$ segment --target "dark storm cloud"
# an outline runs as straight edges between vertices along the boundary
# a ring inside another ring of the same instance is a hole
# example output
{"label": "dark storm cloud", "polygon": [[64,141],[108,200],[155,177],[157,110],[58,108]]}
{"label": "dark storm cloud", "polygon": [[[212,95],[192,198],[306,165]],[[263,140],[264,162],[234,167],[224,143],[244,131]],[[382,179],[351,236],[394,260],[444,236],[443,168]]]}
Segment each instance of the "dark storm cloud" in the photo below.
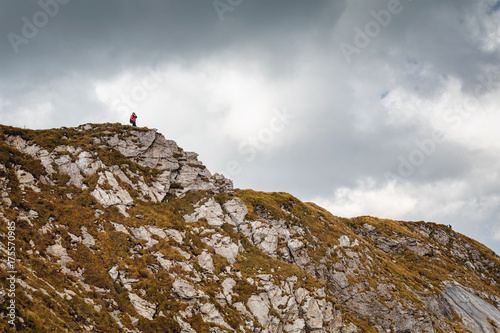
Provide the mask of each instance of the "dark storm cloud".
{"label": "dark storm cloud", "polygon": [[[322,22],[332,25],[342,12],[342,1],[335,5],[334,11],[328,1],[319,1],[314,3],[281,1],[244,1],[232,10],[225,13],[225,20],[221,21],[212,3],[208,1],[71,1],[66,4],[59,4],[56,0],[44,1],[37,2],[3,1],[0,15],[2,42],[1,53],[6,70],[12,65],[19,71],[19,65],[37,69],[43,68],[54,75],[59,75],[67,68],[85,68],[91,72],[99,70],[103,76],[129,66],[139,66],[167,60],[188,62],[228,47],[257,48],[263,53],[294,48],[292,36],[298,31],[312,29]],[[49,17],[48,22],[34,32],[29,27],[36,19],[37,13],[45,11],[38,3],[50,3],[49,8],[59,7],[54,17]],[[10,42],[8,33],[14,33],[27,43]],[[323,10],[329,7],[328,16]],[[26,37],[22,32],[31,32]]]}
{"label": "dark storm cloud", "polygon": [[[483,16],[487,16],[488,6],[480,6],[478,2],[464,1],[418,1],[400,0],[400,14],[392,15],[389,25],[381,28],[381,32],[373,39],[368,47],[352,57],[354,66],[363,66],[363,63],[371,63],[373,58],[378,59],[384,58],[389,63],[395,64],[402,59],[414,64],[423,63],[432,66],[434,71],[446,75],[451,75],[461,78],[469,92],[473,91],[478,81],[486,72],[491,70],[488,65],[498,66],[499,60],[499,52],[489,52],[483,49],[484,37],[492,32],[485,21]],[[353,28],[358,27],[363,30],[369,21],[376,21],[371,13],[386,10],[388,1],[381,1],[365,2],[355,2],[358,6],[356,14],[340,34],[343,41],[353,44],[354,33]]]}
{"label": "dark storm cloud", "polygon": [[[417,201],[411,213],[430,219],[440,218],[445,223],[463,216],[464,210],[482,209],[478,223],[500,224],[495,219],[500,210],[491,198],[498,196],[498,181],[488,177],[495,169],[499,150],[495,144],[479,143],[489,122],[472,113],[462,119],[450,114],[468,99],[472,105],[491,110],[500,103],[492,97],[500,85],[500,52],[498,42],[498,0],[475,1],[459,0],[292,1],[288,0],[152,1],[51,0],[29,1],[3,0],[0,5],[0,122],[18,126],[41,127],[73,126],[88,122],[114,122],[126,116],[113,108],[113,103],[138,87],[151,70],[161,72],[161,88],[147,92],[147,100],[138,104],[139,124],[155,127],[188,148],[197,151],[213,172],[227,172],[228,161],[237,161],[241,172],[229,175],[239,187],[287,191],[307,200],[319,196],[331,201],[338,200],[336,189],[343,188],[353,203],[363,191],[371,191],[394,200],[406,193],[405,203]],[[403,159],[421,156],[419,143],[429,139],[437,129],[445,133],[445,137],[415,170],[392,188],[388,186],[387,173],[398,174]],[[268,134],[274,108],[286,108],[295,117],[281,130]],[[249,145],[249,139],[231,126],[253,137],[262,136],[258,149]],[[443,215],[438,208],[451,200],[457,208]],[[386,217],[413,217],[410,213],[396,210],[395,216],[388,209]],[[347,56],[341,45],[348,44],[358,51]],[[262,128],[248,121],[254,115],[262,118]],[[449,195],[453,186],[460,188],[452,199]]]}
{"label": "dark storm cloud", "polygon": [[[220,20],[219,14],[211,1],[97,1],[41,0],[37,2],[2,1],[0,15],[0,69],[3,78],[0,93],[11,101],[14,109],[18,101],[29,102],[31,97],[53,101],[56,110],[66,109],[59,97],[60,89],[53,89],[54,97],[48,97],[47,88],[70,80],[76,100],[84,100],[82,104],[75,103],[71,114],[66,113],[59,115],[57,125],[67,123],[69,115],[94,113],[96,116],[105,112],[104,106],[88,102],[88,95],[85,91],[92,92],[95,80],[105,80],[127,71],[165,63],[173,63],[188,67],[194,62],[223,53],[230,53],[238,59],[248,57],[250,61],[263,61],[270,72],[285,74],[296,64],[296,51],[303,46],[296,36],[302,32],[315,29],[319,26],[331,26],[342,13],[343,2],[317,1],[313,5],[303,2],[273,1],[244,1],[231,11],[224,12],[224,21]],[[2,111],[12,112],[11,108]]]}

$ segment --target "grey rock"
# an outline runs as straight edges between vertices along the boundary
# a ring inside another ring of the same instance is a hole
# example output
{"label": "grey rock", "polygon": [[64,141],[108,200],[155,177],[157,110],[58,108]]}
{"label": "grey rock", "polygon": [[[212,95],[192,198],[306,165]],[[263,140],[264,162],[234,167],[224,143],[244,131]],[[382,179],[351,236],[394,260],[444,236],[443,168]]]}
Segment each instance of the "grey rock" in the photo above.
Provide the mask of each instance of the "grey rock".
{"label": "grey rock", "polygon": [[252,235],[255,244],[258,244],[258,247],[262,249],[265,253],[270,254],[274,253],[277,248],[279,239],[278,235],[278,231],[274,228],[266,227],[257,229]]}
{"label": "grey rock", "polygon": [[200,306],[199,310],[202,316],[202,319],[206,322],[214,323],[215,324],[219,325],[228,329],[232,329],[231,328],[224,320],[221,314],[220,313],[212,303],[206,303],[201,306]]}
{"label": "grey rock", "polygon": [[83,239],[82,242],[85,245],[90,248],[95,246],[95,240],[92,235],[87,232],[87,228],[84,226],[82,226],[81,229]]}
{"label": "grey rock", "polygon": [[308,293],[307,289],[300,287],[302,288],[298,288],[295,292],[295,298],[297,303],[302,303],[304,299],[308,296],[309,292]]}
{"label": "grey rock", "polygon": [[187,252],[177,247],[175,247],[173,246],[172,248],[178,251],[186,260],[190,260],[191,259],[191,255]]}
{"label": "grey rock", "polygon": [[290,252],[294,262],[299,266],[303,266],[309,263],[310,260],[305,244],[301,241],[297,239],[291,239],[287,244],[287,246]]}
{"label": "grey rock", "polygon": [[266,294],[261,294],[259,295],[253,295],[247,300],[247,305],[253,315],[257,320],[261,326],[266,327],[268,326],[270,320],[269,315],[270,306]]}
{"label": "grey rock", "polygon": [[[109,207],[116,206],[124,215],[129,216],[126,212],[127,207],[133,205],[133,200],[128,192],[125,189],[121,188],[111,172],[106,171],[102,174],[101,172],[97,187],[91,192],[92,196],[101,204],[105,207]],[[109,185],[111,189],[103,189],[98,185],[105,185],[105,184]]]}
{"label": "grey rock", "polygon": [[113,266],[108,272],[108,273],[112,279],[115,283],[118,278],[120,273],[119,274],[118,268],[119,266],[117,265],[115,266]]}
{"label": "grey rock", "polygon": [[287,244],[287,245],[289,249],[292,253],[296,252],[304,248],[305,248],[305,244],[301,241],[297,239],[291,239]]}
{"label": "grey rock", "polygon": [[370,233],[375,231],[376,229],[375,227],[367,223],[364,223],[363,226],[363,228],[367,230],[369,233],[370,231]]}
{"label": "grey rock", "polygon": [[402,240],[402,241],[408,249],[412,251],[417,254],[424,256],[432,256],[432,250],[427,246],[423,244],[417,240],[412,238],[407,237]]}
{"label": "grey rock", "polygon": [[291,260],[290,251],[284,251],[282,247],[278,253],[277,251],[279,242],[289,242],[291,233],[284,220],[274,221],[276,220],[260,220],[256,221],[248,221],[238,224],[238,229],[251,243],[259,248],[269,255],[275,258],[278,258],[278,254],[281,253],[282,259],[287,258],[289,263]]}
{"label": "grey rock", "polygon": [[244,219],[248,212],[248,210],[246,206],[242,200],[238,198],[234,198],[230,200],[223,204],[223,207],[229,215],[234,224],[238,226],[239,225],[244,222]]}
{"label": "grey rock", "polygon": [[198,290],[188,282],[185,280],[181,278],[177,278],[174,282],[172,286],[173,293],[174,292],[180,297],[184,299],[189,300],[195,298],[200,298],[203,294],[202,292]]}
{"label": "grey rock", "polygon": [[252,315],[245,306],[242,302],[237,302],[233,304],[233,307],[241,313],[246,316],[251,317],[252,317]]}
{"label": "grey rock", "polygon": [[8,207],[10,207],[12,205],[12,201],[9,196],[9,193],[10,189],[8,186],[9,182],[10,181],[4,178],[0,178],[0,198],[3,203],[4,204]]}
{"label": "grey rock", "polygon": [[431,235],[431,236],[443,245],[447,245],[447,244],[449,241],[449,237],[447,233],[441,230],[434,230]]}
{"label": "grey rock", "polygon": [[143,226],[142,226],[138,228],[130,227],[129,229],[133,237],[138,240],[146,240],[147,242],[144,246],[146,249],[158,244],[158,240],[156,240],[151,237],[151,233]]}
{"label": "grey rock", "polygon": [[175,241],[180,244],[184,243],[183,242],[184,237],[182,233],[177,230],[173,229],[167,229],[166,228],[165,233]]}
{"label": "grey rock", "polygon": [[191,185],[191,186],[197,181],[199,174],[199,168],[197,167],[192,167],[187,165],[183,165],[180,169],[175,181],[183,186],[187,186]]}
{"label": "grey rock", "polygon": [[102,210],[98,209],[96,209],[94,215],[97,219],[98,218],[105,214]]}
{"label": "grey rock", "polygon": [[[58,171],[70,176],[70,181],[69,179],[68,185],[73,184],[79,187],[82,187],[83,181],[83,177],[77,164],[72,162],[72,158],[71,155],[62,155],[59,157],[54,159],[55,164],[58,166]],[[61,151],[67,151],[67,147],[60,146]]]}
{"label": "grey rock", "polygon": [[213,273],[215,269],[215,266],[214,266],[212,257],[208,251],[204,251],[203,253],[196,257],[201,268],[209,272]]}
{"label": "grey rock", "polygon": [[156,309],[157,305],[147,301],[138,296],[137,294],[129,292],[128,296],[131,303],[139,315],[149,320],[153,320],[156,313]]}
{"label": "grey rock", "polygon": [[57,262],[62,266],[64,266],[69,262],[74,260],[68,255],[66,248],[64,248],[59,242],[53,245],[52,245],[47,248],[47,253],[48,253],[53,256],[61,258]]}
{"label": "grey rock", "polygon": [[37,212],[34,210],[30,210],[28,213],[28,217],[31,219],[37,219],[39,216],[38,212]]}
{"label": "grey rock", "polygon": [[20,151],[40,160],[42,165],[45,167],[46,171],[49,175],[55,172],[52,165],[53,159],[50,155],[46,150],[41,150],[38,146],[34,145],[29,145],[25,140],[18,136],[14,137],[10,136],[7,141],[10,145],[14,147]]}
{"label": "grey rock", "polygon": [[175,319],[181,328],[181,333],[197,333],[189,324],[185,322],[178,316],[176,316]]}
{"label": "grey rock", "polygon": [[147,226],[147,228],[151,234],[153,234],[165,240],[167,240],[168,239],[167,235],[163,229],[153,226]]}
{"label": "grey rock", "polygon": [[265,291],[266,289],[267,295],[268,297],[272,306],[277,312],[281,313],[284,306],[285,307],[286,307],[291,297],[292,296],[286,295],[284,294],[282,289],[278,286],[273,284],[269,284],[264,286]]}
{"label": "grey rock", "polygon": [[39,233],[44,234],[51,233],[53,231],[54,227],[54,225],[49,221],[47,223],[40,228],[38,229]]}
{"label": "grey rock", "polygon": [[235,244],[229,236],[225,237],[219,234],[215,234],[210,238],[203,238],[202,240],[209,246],[213,248],[216,253],[226,258],[230,264],[236,262],[236,258],[239,253],[239,248],[237,244]]}
{"label": "grey rock", "polygon": [[344,235],[339,238],[339,246],[342,247],[350,247],[350,241],[348,236]]}
{"label": "grey rock", "polygon": [[343,327],[342,328],[340,332],[343,333],[355,333],[359,332],[358,327],[352,323],[348,323],[350,324]]}
{"label": "grey rock", "polygon": [[224,223],[224,217],[223,213],[222,208],[219,203],[216,202],[212,196],[209,200],[200,207],[196,208],[194,213],[190,215],[184,215],[186,222],[195,222],[204,217],[210,225],[217,226],[221,227]]}
{"label": "grey rock", "polygon": [[488,321],[489,319],[495,322],[498,328],[500,325],[500,310],[482,299],[458,286],[454,287],[449,287],[443,295],[445,300],[456,314],[457,314],[461,317],[465,327],[473,332],[478,332],[493,333],[494,329]]}
{"label": "grey rock", "polygon": [[305,332],[305,329],[306,325],[305,320],[301,318],[297,318],[292,324],[289,324],[285,325],[285,331],[288,333],[301,333]]}
{"label": "grey rock", "polygon": [[111,223],[115,229],[117,231],[130,235],[130,234],[126,226],[123,225],[118,223],[111,222]]}
{"label": "grey rock", "polygon": [[306,324],[308,328],[312,330],[319,329],[323,327],[323,315],[321,310],[316,300],[311,297],[307,297],[304,303],[301,307],[305,314]]}
{"label": "grey rock", "polygon": [[376,239],[378,243],[377,247],[386,253],[392,253],[401,252],[403,249],[402,245],[399,241],[392,239],[391,239],[384,237],[380,237]]}
{"label": "grey rock", "polygon": [[[349,295],[350,298],[347,300],[346,305],[352,310],[365,317],[369,317],[374,315],[376,313],[382,313],[388,310],[381,303],[377,301],[377,293],[370,291],[367,291]],[[397,318],[396,316],[392,316],[391,320],[396,320]]]}
{"label": "grey rock", "polygon": [[224,192],[230,194],[228,195],[232,195],[234,194],[233,181],[227,178],[220,174],[217,173],[212,176],[212,178],[215,182],[216,186],[220,188],[221,192]]}
{"label": "grey rock", "polygon": [[159,253],[153,253],[153,255],[161,266],[163,268],[167,270],[171,270],[169,269],[173,266],[173,262],[171,260],[165,259],[163,254]]}
{"label": "grey rock", "polygon": [[155,168],[163,172],[157,178],[157,182],[151,188],[158,201],[161,201],[170,190],[173,183],[177,183],[178,187],[170,191],[177,196],[183,196],[185,193],[202,190],[212,190],[216,192],[225,192],[232,193],[232,183],[219,175],[213,179],[209,171],[197,159],[197,153],[185,152],[172,140],[166,140],[164,136],[158,133],[154,130],[146,131],[141,131],[132,129],[127,132],[128,136],[124,137],[117,135],[105,138],[106,144],[117,149],[125,156],[131,159],[142,166],[150,168]]}
{"label": "grey rock", "polygon": [[[127,278],[127,275],[125,270],[119,270],[118,273],[117,277],[123,286],[126,290],[131,291],[133,290],[133,288],[132,284],[139,282],[141,280],[137,279]],[[111,277],[111,274],[112,273],[108,272],[110,275]]]}
{"label": "grey rock", "polygon": [[223,293],[218,292],[220,293],[215,294],[215,299],[218,304],[223,307],[229,306],[226,298]]}
{"label": "grey rock", "polygon": [[331,275],[334,284],[339,287],[337,288],[343,289],[349,287],[349,283],[345,273],[341,272],[337,272]]}
{"label": "grey rock", "polygon": [[88,152],[84,151],[79,154],[77,159],[75,163],[79,170],[88,176],[92,175],[96,173],[98,169],[105,167],[105,165],[98,159],[94,158],[90,152]]}
{"label": "grey rock", "polygon": [[36,186],[37,181],[36,180],[32,174],[26,171],[19,168],[19,169],[16,170],[16,175],[18,179],[20,185],[23,190],[25,187],[29,187],[36,192],[40,192],[42,190]]}
{"label": "grey rock", "polygon": [[228,304],[231,305],[232,303],[232,293],[233,295],[232,289],[236,286],[236,282],[234,279],[230,278],[226,278],[222,283],[221,285],[222,289],[222,292]]}
{"label": "grey rock", "polygon": [[70,239],[70,244],[76,244],[81,242],[82,240],[82,238],[73,234],[69,232],[68,233],[69,237],[70,235],[71,241]]}

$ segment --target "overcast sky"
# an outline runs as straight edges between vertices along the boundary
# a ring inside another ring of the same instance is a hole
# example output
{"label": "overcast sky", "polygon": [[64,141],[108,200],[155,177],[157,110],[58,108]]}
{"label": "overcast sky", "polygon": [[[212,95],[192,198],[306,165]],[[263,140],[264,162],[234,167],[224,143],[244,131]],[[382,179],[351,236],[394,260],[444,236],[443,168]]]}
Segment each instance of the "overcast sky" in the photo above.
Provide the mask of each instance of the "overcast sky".
{"label": "overcast sky", "polygon": [[234,180],[235,187],[269,191],[286,191],[305,201],[314,201],[339,216],[371,215],[384,218],[430,221],[452,225],[454,229],[476,239],[500,253],[500,0],[352,0],[278,1],[274,0],[158,1],[46,0],[34,1],[0,0],[0,123],[27,128],[73,127],[84,123],[119,122],[126,124],[132,111],[138,114],[138,125],[156,129],[188,151],[196,151],[212,173],[219,172]]}

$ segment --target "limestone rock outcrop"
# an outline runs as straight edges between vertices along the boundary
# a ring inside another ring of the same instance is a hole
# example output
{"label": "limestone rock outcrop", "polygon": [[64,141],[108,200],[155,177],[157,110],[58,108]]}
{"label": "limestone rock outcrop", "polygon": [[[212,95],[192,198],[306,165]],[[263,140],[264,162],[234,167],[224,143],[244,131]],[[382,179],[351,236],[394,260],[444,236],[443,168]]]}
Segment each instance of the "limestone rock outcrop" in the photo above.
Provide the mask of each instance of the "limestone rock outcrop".
{"label": "limestone rock outcrop", "polygon": [[[173,140],[166,140],[164,136],[153,130],[139,130],[131,129],[125,132],[114,133],[107,131],[99,137],[93,137],[93,144],[103,149],[113,148],[118,150],[125,158],[136,163],[141,167],[156,170],[154,179],[147,181],[144,176],[150,176],[139,170],[134,171],[129,168],[122,170],[122,166],[116,165],[107,165],[102,161],[97,152],[87,151],[83,148],[70,145],[59,145],[49,150],[41,147],[35,143],[30,142],[17,135],[10,135],[7,140],[8,144],[40,161],[48,176],[52,175],[58,172],[69,176],[68,185],[74,185],[83,189],[87,189],[87,178],[93,175],[98,174],[97,185],[92,189],[91,193],[96,200],[105,207],[117,207],[123,214],[127,216],[127,209],[135,203],[127,186],[138,193],[138,200],[158,202],[163,201],[167,194],[171,193],[177,197],[183,197],[186,193],[204,190],[209,190],[217,193],[222,192],[232,194],[233,190],[232,181],[219,174],[212,175],[197,158],[198,154],[190,152],[184,152]],[[17,169],[18,180],[24,186],[28,186],[37,191],[35,178],[25,170]],[[80,126],[79,131],[91,131],[94,127]],[[49,177],[42,177],[41,182],[52,183]]]}
{"label": "limestone rock outcrop", "polygon": [[[304,203],[286,193],[268,193],[234,189],[231,181],[219,174],[212,175],[194,153],[186,152],[155,130],[110,124],[88,124],[75,128],[33,131],[0,126],[0,143],[4,152],[0,157],[0,233],[7,242],[0,242],[0,250],[7,259],[0,262],[5,282],[11,271],[16,273],[16,327],[19,331],[102,332],[258,332],[262,333],[449,332],[459,331],[494,332],[500,328],[500,258],[486,247],[444,226],[433,223],[383,220],[365,216],[349,219],[337,217],[311,203]],[[10,285],[0,283],[0,318],[8,318],[9,291]],[[8,331],[8,320],[0,321],[0,329]]]}

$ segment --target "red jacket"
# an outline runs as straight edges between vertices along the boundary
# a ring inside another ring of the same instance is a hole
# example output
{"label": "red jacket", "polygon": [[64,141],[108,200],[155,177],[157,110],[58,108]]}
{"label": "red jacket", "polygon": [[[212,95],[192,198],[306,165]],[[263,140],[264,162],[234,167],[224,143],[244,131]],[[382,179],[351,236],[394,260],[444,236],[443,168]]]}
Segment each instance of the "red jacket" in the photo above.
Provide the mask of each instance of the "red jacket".
{"label": "red jacket", "polygon": [[136,116],[132,115],[131,114],[130,120],[133,122],[135,122],[137,118]]}

